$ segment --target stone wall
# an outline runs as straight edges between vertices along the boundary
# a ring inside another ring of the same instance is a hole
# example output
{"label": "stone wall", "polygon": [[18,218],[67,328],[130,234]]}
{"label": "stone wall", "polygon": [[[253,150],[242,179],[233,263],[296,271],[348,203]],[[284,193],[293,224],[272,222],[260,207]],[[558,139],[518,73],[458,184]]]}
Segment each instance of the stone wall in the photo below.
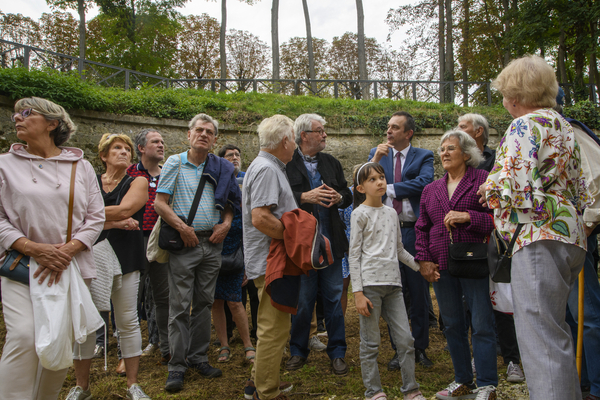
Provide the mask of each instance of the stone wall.
{"label": "stone wall", "polygon": [[[123,133],[132,137],[141,130],[147,128],[155,128],[162,133],[167,145],[166,151],[167,156],[181,152],[188,148],[187,135],[187,121],[105,113],[92,111],[68,110],[78,129],[76,133],[66,144],[83,149],[86,157],[99,172],[103,169],[97,157],[97,145],[103,133]],[[346,177],[350,185],[353,165],[365,162],[370,149],[385,140],[385,132],[378,135],[367,134],[364,130],[341,129],[336,131],[328,130],[327,146],[325,150],[335,156],[343,165]],[[256,126],[238,127],[224,125],[220,128],[220,132],[215,150],[227,143],[233,143],[242,149],[244,170],[259,152],[258,138],[255,131]],[[12,143],[18,140],[10,117],[13,112],[13,101],[0,95],[0,150],[5,153]],[[412,142],[414,146],[433,150],[435,155],[436,178],[444,174],[435,150],[439,145],[439,140],[444,131],[440,129],[426,129],[416,133]],[[492,129],[489,146],[493,148],[498,144],[498,133]]]}

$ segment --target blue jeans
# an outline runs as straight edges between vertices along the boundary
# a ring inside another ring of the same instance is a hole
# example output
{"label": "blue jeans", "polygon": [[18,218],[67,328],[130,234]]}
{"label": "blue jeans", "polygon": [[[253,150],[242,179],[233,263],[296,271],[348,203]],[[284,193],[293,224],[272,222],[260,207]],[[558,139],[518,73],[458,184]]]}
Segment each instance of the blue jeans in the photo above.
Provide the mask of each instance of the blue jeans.
{"label": "blue jeans", "polygon": [[479,279],[458,278],[453,276],[446,270],[441,270],[439,281],[433,283],[440,311],[445,327],[445,333],[453,364],[456,383],[469,383],[474,379],[471,364],[471,353],[468,338],[468,324],[466,320],[462,297],[464,295],[467,304],[471,312],[472,334],[473,355],[477,372],[477,386],[483,386],[490,385],[497,386],[498,382],[496,356],[496,339],[493,320],[493,310],[489,295],[489,278]]}
{"label": "blue jeans", "polygon": [[341,296],[343,287],[342,268],[341,258],[335,260],[330,266],[320,270],[311,270],[308,276],[302,274],[297,314],[292,317],[292,322],[290,344],[290,351],[292,356],[300,356],[306,359],[309,353],[308,345],[311,321],[316,299],[318,286],[320,285],[322,295],[326,329],[328,334],[327,354],[332,359],[345,357],[346,347],[344,319],[341,306]]}
{"label": "blue jeans", "polygon": [[373,307],[370,311],[371,315],[367,317],[359,315],[360,325],[360,349],[361,371],[364,384],[366,388],[365,397],[369,398],[382,391],[380,376],[377,361],[381,341],[379,325],[380,315],[385,320],[396,345],[401,368],[402,382],[401,392],[405,394],[419,388],[415,376],[415,360],[413,343],[414,343],[410,330],[401,288],[397,286],[365,286],[362,293],[373,303]]}
{"label": "blue jeans", "polygon": [[[593,251],[598,247],[597,235],[591,235],[587,240],[588,248],[584,265],[584,322],[583,345],[582,375],[581,382],[582,385],[590,385],[592,394],[596,396],[600,396],[600,285],[594,267]],[[578,290],[579,280],[577,279],[568,299],[568,310],[567,314],[571,313],[572,319],[567,318],[567,322],[571,325],[574,340],[576,344],[577,336],[578,300]]]}

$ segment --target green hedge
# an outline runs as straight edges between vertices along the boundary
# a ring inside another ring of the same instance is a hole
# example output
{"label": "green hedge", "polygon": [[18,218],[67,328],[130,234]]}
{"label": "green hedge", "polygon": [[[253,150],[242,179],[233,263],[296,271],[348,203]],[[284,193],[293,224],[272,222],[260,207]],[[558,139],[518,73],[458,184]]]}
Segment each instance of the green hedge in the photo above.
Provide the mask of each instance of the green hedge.
{"label": "green hedge", "polygon": [[[87,83],[73,73],[18,69],[0,69],[0,93],[13,99],[31,96],[47,98],[69,109],[79,109],[164,118],[188,120],[200,112],[208,113],[220,121],[240,128],[258,124],[263,118],[276,114],[283,114],[294,118],[303,113],[312,112],[320,114],[327,120],[330,127],[339,128],[362,128],[373,134],[383,134],[390,116],[394,111],[403,110],[410,112],[415,118],[418,128],[433,128],[448,129],[456,125],[457,117],[468,112],[481,113],[487,117],[492,127],[503,133],[512,119],[500,104],[489,107],[462,107],[458,105],[383,99],[372,100],[326,99],[310,96],[290,96],[274,94],[244,93],[240,92],[224,94],[200,90],[182,89],[145,88],[126,91],[121,89],[107,88]],[[593,128],[600,129],[600,114],[598,108],[586,101],[565,109],[565,114],[581,121]]]}

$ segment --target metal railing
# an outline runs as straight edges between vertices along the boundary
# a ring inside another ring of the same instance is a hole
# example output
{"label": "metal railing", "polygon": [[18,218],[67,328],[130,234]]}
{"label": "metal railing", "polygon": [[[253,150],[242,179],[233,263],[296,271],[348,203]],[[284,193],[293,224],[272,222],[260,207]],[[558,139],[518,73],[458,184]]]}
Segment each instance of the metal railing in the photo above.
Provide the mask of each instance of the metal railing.
{"label": "metal railing", "polygon": [[[217,79],[190,79],[168,78],[88,60],[81,62],[78,57],[58,53],[31,46],[0,39],[0,62],[2,68],[19,67],[38,69],[46,68],[65,72],[76,71],[87,80],[96,84],[111,87],[120,87],[126,90],[145,87],[186,88],[209,90],[216,92],[242,92],[279,93],[289,95],[308,95],[326,98],[378,99],[405,100],[454,103],[466,106],[499,104],[501,99],[498,93],[492,92],[490,82],[438,81],[356,80],[334,79]],[[589,98],[593,103],[598,104],[598,96],[594,85],[587,84],[587,93],[576,93],[574,84],[561,84],[565,92],[567,100]]]}

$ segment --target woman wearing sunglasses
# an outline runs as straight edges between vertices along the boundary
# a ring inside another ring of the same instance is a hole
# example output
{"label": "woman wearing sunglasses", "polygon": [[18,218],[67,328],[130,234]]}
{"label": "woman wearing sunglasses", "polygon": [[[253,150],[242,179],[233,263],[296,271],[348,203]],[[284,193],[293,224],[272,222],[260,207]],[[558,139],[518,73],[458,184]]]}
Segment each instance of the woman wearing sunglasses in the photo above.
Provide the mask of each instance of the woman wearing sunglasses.
{"label": "woman wearing sunglasses", "polygon": [[[33,97],[19,100],[15,106],[16,113],[12,115],[18,138],[27,144],[13,143],[9,152],[0,156],[0,248],[15,250],[35,260],[40,267],[34,272],[30,285],[52,285],[60,280],[62,272],[68,268],[72,259],[76,259],[80,269],[72,268],[70,272],[80,274],[87,283],[96,275],[91,249],[104,225],[104,205],[92,165],[85,160],[81,149],[62,146],[77,129],[63,107],[44,99]],[[43,368],[40,364],[35,346],[33,309],[29,287],[25,284],[3,277],[1,281],[3,310],[7,333],[0,363],[0,399],[57,399],[68,369],[53,371]],[[72,224],[72,239],[66,242],[71,171],[73,162],[78,162],[75,174]],[[95,341],[91,340],[87,349],[81,350],[93,352]]]}

